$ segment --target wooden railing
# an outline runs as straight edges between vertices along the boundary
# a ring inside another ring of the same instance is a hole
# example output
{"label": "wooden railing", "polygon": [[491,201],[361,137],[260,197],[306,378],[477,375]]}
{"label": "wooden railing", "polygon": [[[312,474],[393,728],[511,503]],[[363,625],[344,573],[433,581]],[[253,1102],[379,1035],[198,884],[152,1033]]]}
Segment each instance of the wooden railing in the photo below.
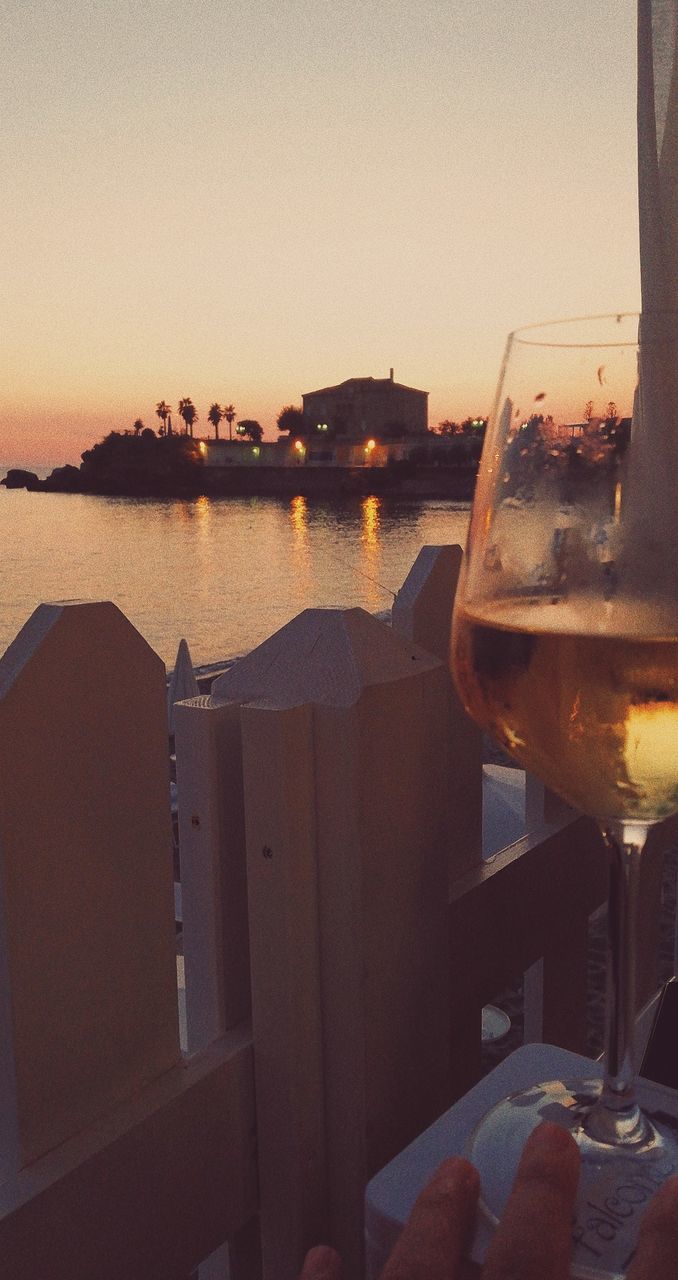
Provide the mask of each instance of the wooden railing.
{"label": "wooden railing", "polygon": [[[528,1024],[535,1036],[583,1050],[587,920],[605,897],[605,861],[593,826],[533,790],[528,834],[486,862],[481,853],[482,770],[479,735],[459,707],[448,673],[449,624],[460,551],[425,547],[395,602],[391,628],[359,610],[307,610],[216,681],[211,693],[175,707],[187,1034],[186,1052],[179,1042],[164,667],[113,604],[41,605],[0,662],[0,1156],[0,1253],[12,1280],[184,1280],[199,1267],[201,1280],[224,1276],[225,1241],[233,1280],[294,1280],[305,1248],[323,1239],[341,1248],[348,1278],[362,1275],[362,1197],[367,1179],[479,1077],[481,1006],[527,970]],[[669,828],[658,832],[646,863],[642,991],[653,986],[659,871]]]}

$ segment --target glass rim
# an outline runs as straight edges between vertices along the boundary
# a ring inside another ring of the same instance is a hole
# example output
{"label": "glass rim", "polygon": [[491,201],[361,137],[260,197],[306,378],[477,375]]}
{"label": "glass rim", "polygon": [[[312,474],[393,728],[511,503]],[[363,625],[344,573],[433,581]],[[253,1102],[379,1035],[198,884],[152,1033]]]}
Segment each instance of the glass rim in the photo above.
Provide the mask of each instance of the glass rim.
{"label": "glass rim", "polygon": [[526,346],[576,349],[593,348],[638,347],[640,339],[637,330],[633,337],[621,337],[616,341],[610,336],[598,338],[584,336],[568,340],[560,338],[550,338],[549,331],[559,329],[566,330],[577,325],[593,325],[604,321],[621,325],[625,321],[634,320],[639,323],[642,314],[655,317],[666,317],[675,316],[678,323],[678,310],[668,309],[662,311],[623,311],[575,316],[532,324],[518,327],[510,332],[508,339],[509,345],[520,344]]}

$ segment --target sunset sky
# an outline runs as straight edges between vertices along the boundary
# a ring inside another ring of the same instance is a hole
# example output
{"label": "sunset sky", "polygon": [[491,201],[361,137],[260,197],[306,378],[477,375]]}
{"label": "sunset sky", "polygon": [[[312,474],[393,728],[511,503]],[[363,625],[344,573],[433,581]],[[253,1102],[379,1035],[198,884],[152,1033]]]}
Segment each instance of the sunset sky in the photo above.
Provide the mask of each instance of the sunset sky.
{"label": "sunset sky", "polygon": [[489,409],[506,332],[516,325],[569,315],[633,309],[639,305],[636,191],[635,0],[543,0],[535,5],[505,0],[136,0],[5,0],[2,19],[3,75],[0,87],[3,267],[0,402],[0,457],[5,463],[78,462],[81,451],[108,430],[129,428],[137,416],[156,428],[155,402],[190,396],[198,408],[200,433],[211,402],[234,403],[238,416],[258,419],[273,439],[278,409],[314,389],[354,376],[387,376],[430,392],[430,424]]}

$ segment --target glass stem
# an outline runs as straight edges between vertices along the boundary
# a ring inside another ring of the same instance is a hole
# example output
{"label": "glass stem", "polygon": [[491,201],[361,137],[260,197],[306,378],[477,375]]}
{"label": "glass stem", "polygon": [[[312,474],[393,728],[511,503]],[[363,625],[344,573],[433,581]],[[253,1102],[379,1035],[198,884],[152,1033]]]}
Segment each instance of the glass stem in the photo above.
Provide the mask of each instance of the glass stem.
{"label": "glass stem", "polygon": [[615,1145],[636,1145],[648,1139],[650,1129],[636,1102],[634,1048],[636,1005],[637,914],[641,857],[648,832],[647,824],[612,820],[601,827],[609,855],[609,874],[606,1031],[603,1087],[599,1102],[589,1115],[585,1129],[595,1140]]}

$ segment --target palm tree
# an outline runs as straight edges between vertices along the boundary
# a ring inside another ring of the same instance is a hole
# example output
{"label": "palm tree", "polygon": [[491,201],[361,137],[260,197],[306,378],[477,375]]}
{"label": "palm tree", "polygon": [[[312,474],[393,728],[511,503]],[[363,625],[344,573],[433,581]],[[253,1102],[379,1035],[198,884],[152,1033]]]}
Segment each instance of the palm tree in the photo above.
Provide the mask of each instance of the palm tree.
{"label": "palm tree", "polygon": [[183,419],[186,425],[186,434],[193,436],[193,423],[197,420],[198,415],[194,405],[190,398],[186,398],[179,401],[178,412]]}
{"label": "palm tree", "polygon": [[215,439],[219,440],[219,423],[224,415],[224,411],[219,404],[215,402],[210,408],[208,415],[208,419],[215,429]]}
{"label": "palm tree", "polygon": [[233,405],[229,403],[223,411],[223,417],[228,422],[229,428],[229,440],[232,439],[232,424],[236,416],[236,411]]}
{"label": "palm tree", "polygon": [[137,437],[144,428],[144,422],[138,417],[133,424],[133,429],[136,437]]}
{"label": "palm tree", "polygon": [[162,433],[164,434],[166,430],[166,423],[169,418],[169,423],[168,434],[172,434],[171,417],[172,408],[163,400],[156,405],[156,413],[162,422]]}

